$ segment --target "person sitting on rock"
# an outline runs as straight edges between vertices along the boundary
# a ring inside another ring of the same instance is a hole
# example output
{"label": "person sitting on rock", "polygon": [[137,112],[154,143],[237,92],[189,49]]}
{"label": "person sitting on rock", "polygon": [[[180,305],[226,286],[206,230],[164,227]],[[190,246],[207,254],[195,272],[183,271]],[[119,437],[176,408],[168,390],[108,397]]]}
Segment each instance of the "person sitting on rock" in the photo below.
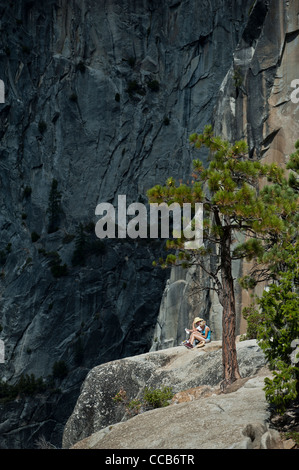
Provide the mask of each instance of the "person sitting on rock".
{"label": "person sitting on rock", "polygon": [[210,328],[206,325],[206,321],[204,320],[202,320],[200,324],[200,325],[202,329],[202,334],[204,342],[207,343],[211,341],[211,332]]}
{"label": "person sitting on rock", "polygon": [[[198,317],[195,317],[193,322],[192,325],[192,329],[185,329],[186,333],[191,333],[191,335],[189,341],[184,342],[183,344],[187,347],[189,347],[188,345],[193,343],[194,339],[191,341],[190,342],[192,334],[193,335],[199,335],[202,331],[202,329],[200,325],[201,321],[203,321],[203,319]],[[194,338],[197,339],[195,336]]]}
{"label": "person sitting on rock", "polygon": [[210,328],[205,324],[207,323],[203,320],[202,319],[199,323],[199,327],[200,326],[202,331],[200,332],[197,330],[192,332],[190,336],[189,340],[185,345],[187,348],[192,349],[193,347],[193,342],[198,339],[199,343],[197,347],[202,347],[207,343],[211,341],[211,333]]}

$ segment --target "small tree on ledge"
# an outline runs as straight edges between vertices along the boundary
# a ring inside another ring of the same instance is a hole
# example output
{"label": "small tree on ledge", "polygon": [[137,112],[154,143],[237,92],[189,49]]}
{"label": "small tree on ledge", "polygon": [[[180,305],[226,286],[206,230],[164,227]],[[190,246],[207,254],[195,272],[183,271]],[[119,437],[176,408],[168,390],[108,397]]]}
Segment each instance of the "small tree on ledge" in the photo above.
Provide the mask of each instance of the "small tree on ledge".
{"label": "small tree on ledge", "polygon": [[[247,144],[243,140],[232,144],[214,135],[211,126],[206,126],[203,134],[192,134],[189,141],[197,148],[204,146],[210,150],[210,162],[208,168],[204,168],[201,160],[195,160],[192,185],[181,184],[177,186],[173,178],[168,178],[166,186],[157,185],[147,192],[149,203],[156,203],[202,203],[204,211],[204,247],[196,250],[185,250],[183,238],[168,241],[168,247],[176,250],[176,254],[168,255],[163,265],[181,265],[186,266],[199,265],[212,281],[212,286],[202,288],[215,289],[223,309],[222,330],[223,388],[240,377],[235,342],[236,313],[232,264],[234,260],[244,259],[255,262],[251,271],[244,281],[249,287],[253,287],[258,281],[269,279],[273,274],[268,268],[273,248],[284,244],[293,238],[295,227],[291,226],[297,211],[297,197],[284,175],[284,171],[275,164],[267,165],[247,158]],[[207,256],[211,261],[208,266],[206,262]],[[212,243],[216,249],[211,249]],[[244,240],[240,244],[237,240]]]}

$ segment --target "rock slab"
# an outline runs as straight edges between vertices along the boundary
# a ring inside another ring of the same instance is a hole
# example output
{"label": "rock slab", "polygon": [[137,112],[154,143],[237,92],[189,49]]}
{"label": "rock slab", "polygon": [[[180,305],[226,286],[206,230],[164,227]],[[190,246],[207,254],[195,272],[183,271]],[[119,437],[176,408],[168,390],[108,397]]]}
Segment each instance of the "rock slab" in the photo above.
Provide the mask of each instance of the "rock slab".
{"label": "rock slab", "polygon": [[[240,383],[243,393],[236,390],[231,393],[219,395],[219,384],[222,379],[222,359],[221,342],[213,342],[201,349],[188,350],[182,346],[145,354],[107,363],[92,369],[86,378],[74,410],[66,424],[63,437],[63,448],[70,448],[78,442],[98,432],[104,441],[95,445],[114,448],[118,446],[148,448],[184,447],[213,446],[228,446],[240,440],[240,433],[247,423],[260,417],[263,423],[268,416],[262,387],[263,377],[247,380],[243,380],[254,375],[265,366],[265,357],[254,339],[236,344],[240,371],[243,378]],[[113,398],[121,388],[125,390],[129,399],[139,398],[145,386],[156,389],[165,386],[170,386],[175,394],[201,386],[210,387],[211,394],[195,395],[194,399],[171,406],[164,409],[152,410],[139,415],[126,422],[121,422],[126,418],[123,407],[114,403]],[[187,422],[195,432],[187,442],[184,430]],[[209,442],[201,442],[208,427],[211,431]],[[235,431],[225,431],[229,424],[234,423]],[[112,436],[112,432],[107,433],[111,427],[113,431],[113,441],[106,441]],[[219,426],[220,418],[223,425],[222,431]],[[126,434],[126,444],[121,440]],[[235,405],[237,397],[240,405]],[[228,443],[227,435],[232,437]],[[199,432],[202,426],[205,432]]]}
{"label": "rock slab", "polygon": [[[260,374],[250,379],[237,391],[225,394],[212,393],[210,397],[201,397],[192,401],[172,405],[165,408],[152,410],[136,416],[126,421],[106,428],[79,442],[71,448],[76,449],[223,449],[230,448],[234,449],[245,448],[249,449],[260,448],[271,448],[271,445],[279,443],[277,432],[273,430],[268,430],[266,423],[269,417],[269,411],[263,390],[264,378],[268,371],[264,371]],[[245,426],[246,422],[253,423]]]}

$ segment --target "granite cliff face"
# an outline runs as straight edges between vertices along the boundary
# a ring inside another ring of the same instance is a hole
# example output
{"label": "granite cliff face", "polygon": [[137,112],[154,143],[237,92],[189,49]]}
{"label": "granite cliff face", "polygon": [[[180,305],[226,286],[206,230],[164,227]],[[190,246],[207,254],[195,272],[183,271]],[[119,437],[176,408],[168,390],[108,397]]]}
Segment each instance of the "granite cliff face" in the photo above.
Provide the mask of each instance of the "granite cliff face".
{"label": "granite cliff face", "polygon": [[[216,133],[231,141],[246,139],[249,149],[249,157],[261,159],[266,163],[274,162],[281,166],[285,166],[289,156],[294,150],[294,145],[299,135],[299,106],[290,99],[293,92],[292,81],[298,78],[299,1],[281,2],[277,0],[268,1],[258,0],[251,5],[249,18],[234,52],[228,71],[220,85],[212,121]],[[155,340],[152,345],[152,351],[176,345],[184,338],[183,325],[190,324],[195,315],[202,316],[209,321],[214,339],[221,339],[222,321],[221,308],[216,294],[212,291],[209,295],[200,297],[198,291],[198,283],[204,282],[204,273],[192,268],[189,272],[172,272],[164,292],[154,336]],[[241,291],[236,282],[236,304],[239,314],[237,320],[237,334],[246,332],[246,325],[241,316],[242,307],[250,302],[248,294]],[[246,263],[234,263],[234,278],[239,279],[247,269]],[[180,299],[178,309],[173,302],[173,296],[179,291],[184,294]],[[174,326],[170,319],[175,316],[178,327]],[[256,290],[259,295],[263,286],[258,286]]]}
{"label": "granite cliff face", "polygon": [[[89,369],[98,364],[148,351],[154,338],[158,347],[165,346],[154,330],[168,273],[154,270],[151,262],[161,254],[162,243],[153,241],[111,240],[98,243],[93,232],[95,206],[101,201],[116,204],[118,195],[125,194],[128,202],[145,202],[146,189],[170,177],[188,179],[194,155],[188,144],[188,134],[214,121],[216,128],[230,138],[248,138],[252,153],[282,162],[296,138],[295,112],[289,99],[289,85],[296,72],[295,50],[298,30],[298,2],[165,0],[37,1],[22,0],[16,3],[0,1],[0,76],[6,87],[6,103],[0,105],[0,189],[1,337],[5,346],[5,363],[0,365],[2,379],[14,384],[24,373],[47,378],[52,387],[48,397],[21,399],[1,406],[1,447],[32,447],[41,435],[56,445],[60,445],[63,427],[76,401],[82,381]],[[220,331],[221,313],[213,296],[198,300],[205,318],[210,318],[215,331]],[[193,315],[188,299],[183,317],[176,321],[172,338]],[[60,204],[60,211],[48,202],[50,197]],[[242,77],[242,83],[236,82],[235,67]],[[62,393],[53,393],[53,381]],[[54,364],[62,366],[58,374]],[[75,252],[77,264],[71,263]],[[167,341],[169,332],[162,330]]]}

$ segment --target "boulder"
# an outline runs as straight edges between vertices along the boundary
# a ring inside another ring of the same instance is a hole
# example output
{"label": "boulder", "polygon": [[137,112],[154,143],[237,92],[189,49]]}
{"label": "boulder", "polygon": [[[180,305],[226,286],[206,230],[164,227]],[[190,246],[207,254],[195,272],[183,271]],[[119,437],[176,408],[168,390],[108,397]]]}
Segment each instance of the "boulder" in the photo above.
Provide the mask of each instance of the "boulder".
{"label": "boulder", "polygon": [[[238,386],[234,385],[235,389],[230,393],[218,395],[220,391],[219,383],[222,379],[222,360],[221,341],[208,343],[204,348],[190,350],[182,346],[144,354],[106,363],[92,369],[87,376],[82,386],[80,395],[73,411],[65,426],[63,437],[63,448],[70,448],[77,442],[99,431],[101,436],[107,432],[102,429],[108,428],[128,418],[121,404],[116,404],[112,399],[121,389],[125,390],[129,399],[139,398],[142,392],[146,386],[155,389],[170,385],[174,393],[178,394],[189,389],[205,386],[201,391],[189,393],[189,401],[181,400],[177,394],[178,411],[153,410],[131,419],[145,420],[149,413],[166,413],[166,420],[177,420],[178,424],[185,411],[179,412],[186,407],[197,408],[199,401],[209,395],[216,395],[208,398],[209,402],[205,402],[206,410],[200,417],[207,423],[212,412],[223,409],[228,423],[230,414],[234,408],[231,400],[232,393],[239,393]],[[251,403],[257,389],[257,411],[251,413],[260,414],[260,406],[265,407],[264,393],[262,389],[262,378],[257,378],[257,386],[252,378],[250,384],[245,379],[256,374],[265,364],[265,357],[254,339],[237,343],[237,350],[240,373],[243,378],[238,384],[245,392],[243,399],[248,403],[248,419],[253,420],[250,410],[256,407]],[[240,412],[240,428],[246,427],[247,421]],[[233,438],[239,437],[239,430]],[[180,414],[172,417],[171,413]],[[222,399],[226,402],[221,405]],[[190,418],[189,411],[185,410]],[[241,411],[244,404],[240,405]],[[153,447],[158,443],[152,443]]]}
{"label": "boulder", "polygon": [[[72,449],[207,449],[238,449],[271,448],[268,435],[272,435],[272,430],[268,430],[266,423],[269,417],[269,411],[263,390],[264,377],[270,372],[263,368],[258,375],[247,381],[236,391],[224,394],[212,393],[209,397],[201,396],[190,401],[152,410],[136,416],[125,422],[115,424],[97,432],[72,446]],[[265,447],[260,446],[262,438]],[[254,424],[246,426],[245,422]],[[243,429],[252,431],[246,433]]]}

